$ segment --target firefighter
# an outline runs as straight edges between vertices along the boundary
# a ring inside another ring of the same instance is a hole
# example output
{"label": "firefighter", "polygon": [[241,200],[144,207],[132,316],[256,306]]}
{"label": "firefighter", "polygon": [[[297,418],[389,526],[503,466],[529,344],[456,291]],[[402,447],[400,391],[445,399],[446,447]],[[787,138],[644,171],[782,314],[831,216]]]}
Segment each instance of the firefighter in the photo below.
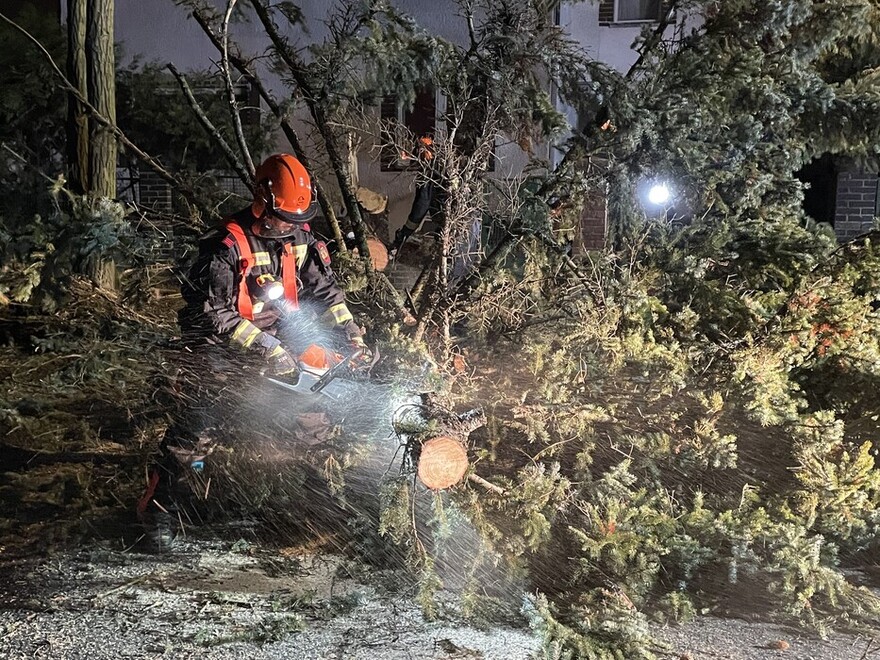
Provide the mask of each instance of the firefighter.
{"label": "firefighter", "polygon": [[[405,153],[406,159],[417,160],[420,166],[416,181],[414,197],[406,223],[395,233],[395,238],[389,249],[389,259],[396,259],[401,248],[408,238],[421,229],[429,216],[439,233],[447,219],[444,216],[444,206],[448,198],[447,190],[450,186],[437,161],[433,138],[427,135],[418,139],[415,158]],[[467,219],[467,224],[454,240],[454,257],[450,266],[449,277],[450,283],[459,282],[471,272],[478,260],[481,249],[481,236],[482,226],[480,216],[475,213]]]}
{"label": "firefighter", "polygon": [[334,279],[327,246],[312,235],[309,224],[318,210],[309,174],[296,158],[286,153],[268,157],[256,170],[254,201],[200,238],[198,256],[182,289],[185,305],[178,316],[192,371],[201,377],[185,379],[186,398],[192,403],[165,435],[158,459],[150,472],[147,491],[138,503],[138,511],[154,549],[162,550],[171,542],[177,517],[176,492],[183,469],[201,470],[213,447],[204,430],[230,411],[229,385],[217,387],[212,378],[224,379],[248,366],[277,377],[295,378],[300,367],[296,356],[315,339],[290,330],[305,325],[294,320],[312,314],[340,340],[336,342],[367,353],[361,329],[357,326]]}
{"label": "firefighter", "polygon": [[287,154],[269,156],[256,171],[256,188],[253,203],[230,218],[220,227],[208,232],[200,242],[199,256],[182,291],[187,304],[180,315],[181,329],[191,337],[209,337],[257,353],[268,361],[270,370],[278,375],[296,371],[296,361],[279,336],[279,319],[305,305],[320,312],[327,325],[339,331],[354,345],[362,346],[362,331],[355,323],[330,267],[330,257],[326,245],[312,235],[309,223],[318,212],[309,175],[297,158]]}
{"label": "firefighter", "polygon": [[437,174],[433,149],[433,138],[426,135],[419,138],[417,142],[416,159],[407,153],[403,153],[404,160],[417,160],[420,165],[420,171],[417,176],[414,197],[406,223],[396,232],[394,240],[389,250],[389,258],[394,259],[402,246],[411,235],[417,232],[428,215],[438,223],[442,221],[442,209],[445,193],[437,179]]}

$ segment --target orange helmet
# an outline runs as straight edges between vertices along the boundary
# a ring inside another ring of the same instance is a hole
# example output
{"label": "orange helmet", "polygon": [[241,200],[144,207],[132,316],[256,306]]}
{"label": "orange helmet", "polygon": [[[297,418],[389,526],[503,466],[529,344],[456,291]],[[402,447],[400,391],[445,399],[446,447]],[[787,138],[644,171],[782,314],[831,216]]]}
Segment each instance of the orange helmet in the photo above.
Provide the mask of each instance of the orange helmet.
{"label": "orange helmet", "polygon": [[415,150],[416,156],[406,151],[400,151],[400,159],[404,161],[419,160],[429,161],[434,158],[433,149],[433,138],[429,135],[423,135],[417,139],[415,144],[416,148]]}
{"label": "orange helmet", "polygon": [[424,135],[418,139],[419,156],[425,160],[430,160],[434,157],[433,150],[433,138],[429,135]]}
{"label": "orange helmet", "polygon": [[287,228],[275,226],[306,222],[316,216],[317,208],[309,174],[299,160],[289,154],[277,154],[269,157],[256,169],[255,177],[256,183],[252,212],[260,221],[255,228],[255,232],[263,236],[279,236],[292,234],[293,227],[289,227],[289,233],[283,233]]}

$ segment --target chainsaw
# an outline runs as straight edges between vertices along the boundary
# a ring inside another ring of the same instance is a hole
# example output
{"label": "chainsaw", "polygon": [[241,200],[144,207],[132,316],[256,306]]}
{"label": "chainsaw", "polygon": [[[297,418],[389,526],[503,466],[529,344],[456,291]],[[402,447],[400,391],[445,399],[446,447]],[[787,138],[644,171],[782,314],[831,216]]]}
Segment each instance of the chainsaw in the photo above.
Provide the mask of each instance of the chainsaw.
{"label": "chainsaw", "polygon": [[[393,402],[388,419],[377,420],[378,435],[401,439],[405,456],[404,463],[414,469],[422,483],[432,490],[443,490],[461,482],[470,465],[464,440],[472,429],[486,422],[482,410],[478,410],[480,419],[475,421],[474,411],[461,415],[455,415],[434,404],[429,394],[401,393],[389,385],[371,382],[367,385],[364,379],[378,360],[380,355],[375,350],[371,359],[365,360],[366,350],[361,348],[343,356],[311,344],[297,359],[301,369],[292,381],[267,375],[267,380],[274,385],[301,396],[325,398],[341,410],[357,408],[367,402],[370,409],[380,408],[379,401]],[[433,419],[445,428],[459,431],[452,437],[446,433],[430,433],[426,436],[402,438],[393,419],[395,412],[393,408],[414,410],[422,419]]]}
{"label": "chainsaw", "polygon": [[271,376],[266,376],[269,382],[286,390],[309,396],[320,394],[334,402],[343,402],[359,389],[359,385],[350,379],[367,375],[379,359],[379,351],[373,350],[372,358],[364,359],[367,352],[365,348],[358,348],[346,356],[325,349],[313,343],[298,358],[300,369],[293,381]]}

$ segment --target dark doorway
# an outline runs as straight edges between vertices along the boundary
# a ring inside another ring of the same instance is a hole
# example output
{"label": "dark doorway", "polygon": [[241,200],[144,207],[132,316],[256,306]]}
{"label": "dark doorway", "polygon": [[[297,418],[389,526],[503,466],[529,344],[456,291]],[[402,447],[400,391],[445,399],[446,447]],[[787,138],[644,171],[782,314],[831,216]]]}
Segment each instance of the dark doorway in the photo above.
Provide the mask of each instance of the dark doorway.
{"label": "dark doorway", "polygon": [[805,192],[803,206],[805,213],[818,222],[824,222],[833,226],[835,214],[838,172],[831,154],[825,154],[805,165],[795,176],[801,181],[809,184],[809,188]]}

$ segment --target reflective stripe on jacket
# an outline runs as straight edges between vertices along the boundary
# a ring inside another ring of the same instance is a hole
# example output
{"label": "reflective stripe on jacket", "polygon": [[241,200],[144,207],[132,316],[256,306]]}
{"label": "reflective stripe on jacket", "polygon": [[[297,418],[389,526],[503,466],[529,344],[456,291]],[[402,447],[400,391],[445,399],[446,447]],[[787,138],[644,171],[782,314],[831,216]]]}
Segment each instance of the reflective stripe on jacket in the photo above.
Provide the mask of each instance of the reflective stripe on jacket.
{"label": "reflective stripe on jacket", "polygon": [[[315,310],[330,326],[339,328],[350,336],[359,335],[360,331],[346,305],[343,292],[337,285],[329,264],[329,256],[305,225],[297,228],[292,236],[281,239],[257,237],[250,229],[255,220],[249,206],[228,219],[241,227],[250,245],[253,263],[243,280],[242,255],[235,236],[224,226],[210,230],[200,239],[198,256],[182,289],[186,305],[180,314],[181,328],[187,336],[216,336],[248,348],[255,348],[265,353],[275,348],[280,343],[271,333],[282,314],[283,297],[280,301],[260,300],[256,278],[267,273],[280,281],[282,277],[282,256],[286,245],[291,245],[296,264],[298,302]],[[252,318],[244,318],[239,308],[239,293],[244,285],[254,304]]]}

